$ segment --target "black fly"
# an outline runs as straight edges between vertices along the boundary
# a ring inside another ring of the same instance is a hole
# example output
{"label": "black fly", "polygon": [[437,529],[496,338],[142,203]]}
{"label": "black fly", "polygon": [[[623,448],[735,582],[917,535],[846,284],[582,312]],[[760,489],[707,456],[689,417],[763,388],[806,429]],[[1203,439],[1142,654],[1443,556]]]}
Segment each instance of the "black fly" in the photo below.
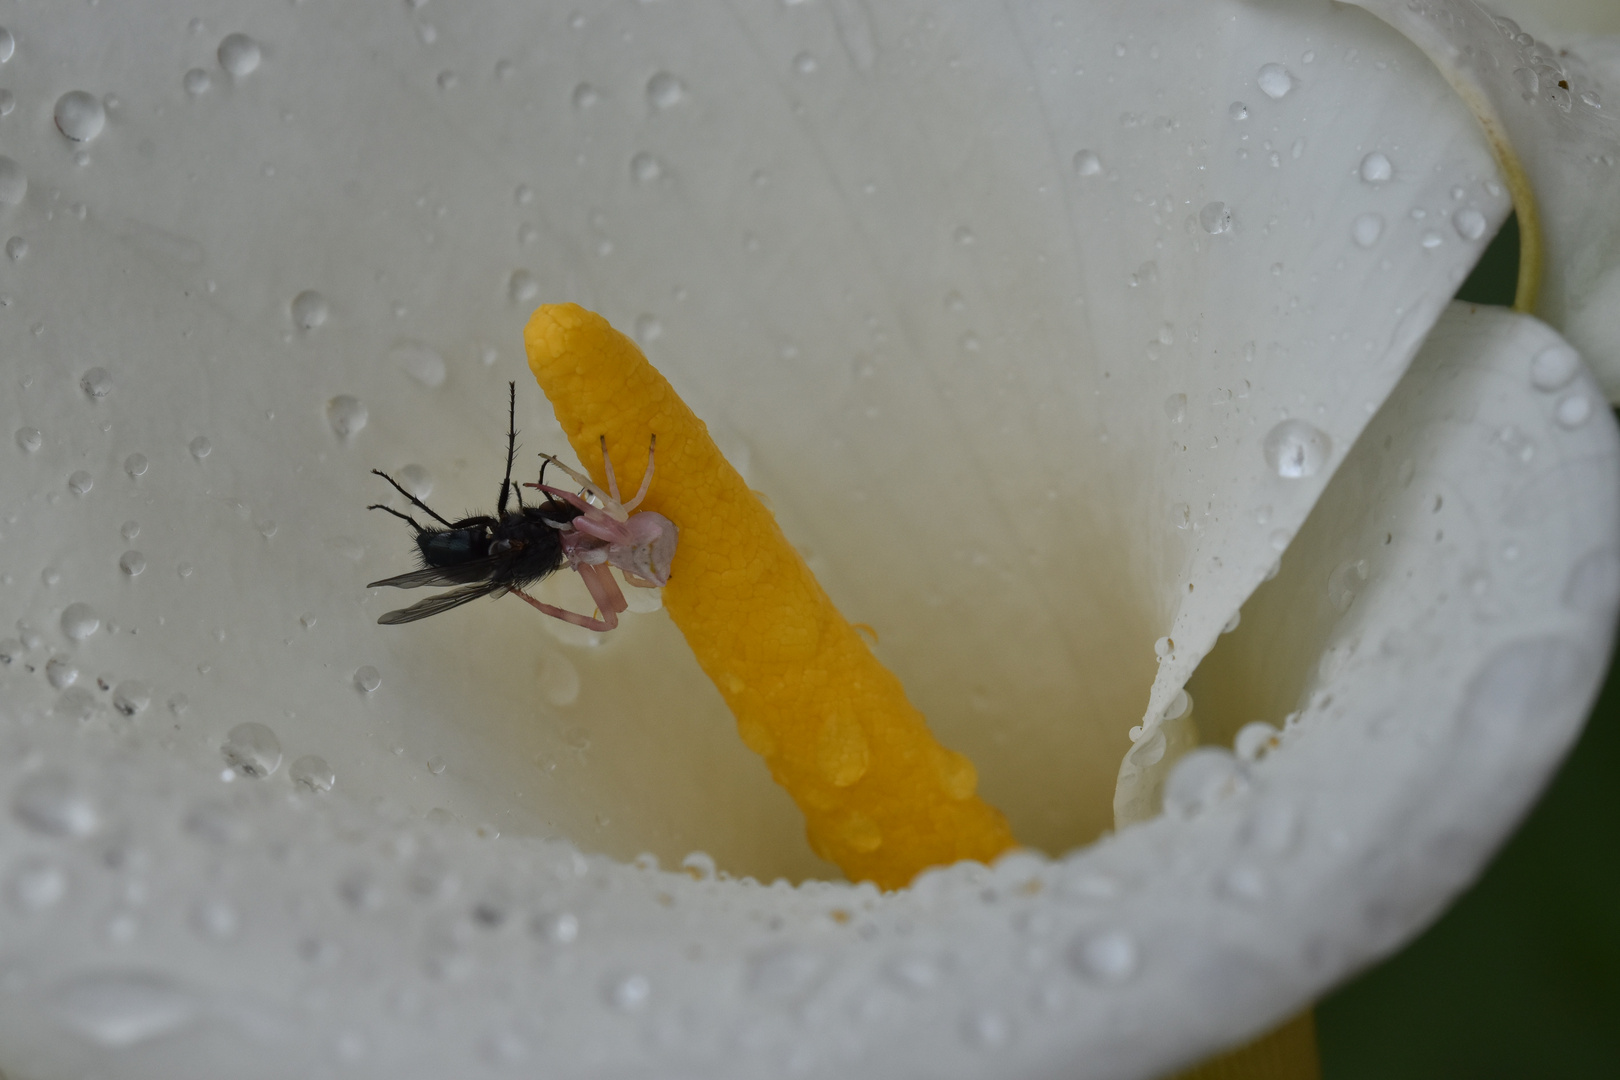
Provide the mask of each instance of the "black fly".
{"label": "black fly", "polygon": [[[408,515],[381,504],[372,504],[412,525],[423,568],[367,585],[413,588],[438,584],[459,587],[380,617],[378,622],[389,625],[412,622],[456,607],[482,596],[500,597],[510,592],[545,614],[598,632],[613,629],[627,604],[608,567],[618,568],[628,583],[644,588],[666,585],[679,534],[676,525],[658,512],[634,512],[646,495],[653,477],[653,439],[644,476],[636,496],[621,504],[612,463],[603,444],[607,491],[549,455],[540,455],[582,486],[583,495],[544,485],[544,463],[538,483],[521,485],[539,489],[547,498],[538,506],[524,506],[520,486],[510,480],[515,457],[515,383],[509,384],[508,456],[495,516],[473,515],[451,523],[379,469],[373,471],[444,528],[426,528]],[[579,573],[598,608],[597,616],[586,616],[539,601],[523,590],[566,565]],[[509,497],[515,495],[518,506],[509,513]]]}

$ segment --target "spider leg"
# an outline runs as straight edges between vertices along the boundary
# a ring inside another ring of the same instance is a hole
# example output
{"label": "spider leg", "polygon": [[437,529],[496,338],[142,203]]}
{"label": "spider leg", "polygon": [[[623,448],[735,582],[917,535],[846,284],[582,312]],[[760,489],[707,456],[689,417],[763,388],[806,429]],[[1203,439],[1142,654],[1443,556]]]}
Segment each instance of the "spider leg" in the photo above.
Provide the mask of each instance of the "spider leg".
{"label": "spider leg", "polygon": [[544,614],[593,631],[604,632],[615,628],[618,623],[617,613],[610,611],[602,618],[590,618],[537,600],[520,589],[514,587],[507,590]]}
{"label": "spider leg", "polygon": [[615,474],[606,446],[605,434],[599,437],[600,447],[602,453],[605,473],[607,477],[609,492],[613,502],[617,503],[620,497]]}
{"label": "spider leg", "polygon": [[628,516],[623,507],[586,476],[571,468],[549,454],[539,455],[559,468],[579,485],[585,492],[601,501],[604,505],[602,509],[616,520],[625,521]]}
{"label": "spider leg", "polygon": [[382,504],[372,504],[367,506],[367,509],[382,509],[382,510],[404,520],[412,525],[418,533],[426,531],[423,527],[412,518],[410,516]]}
{"label": "spider leg", "polygon": [[434,511],[414,495],[408,491],[389,475],[378,469],[372,469],[373,473],[383,478],[389,483],[413,505],[422,510],[447,527],[454,528],[453,524]]}
{"label": "spider leg", "polygon": [[[642,481],[634,497],[628,502],[623,504],[623,508],[628,512],[633,511],[642,502],[650,487],[654,470],[654,453],[656,445],[656,434],[652,434],[650,442],[647,467]],[[606,461],[606,454],[604,445],[604,461]]]}

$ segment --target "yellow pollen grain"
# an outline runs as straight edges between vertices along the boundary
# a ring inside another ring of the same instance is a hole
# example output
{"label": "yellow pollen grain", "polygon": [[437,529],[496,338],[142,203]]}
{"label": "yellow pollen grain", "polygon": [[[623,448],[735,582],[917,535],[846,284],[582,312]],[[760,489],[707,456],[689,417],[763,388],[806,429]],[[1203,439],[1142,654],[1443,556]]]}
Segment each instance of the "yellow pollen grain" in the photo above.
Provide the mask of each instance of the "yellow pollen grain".
{"label": "yellow pollen grain", "polygon": [[896,677],[878,662],[856,629],[840,615],[768,510],[721,455],[704,426],[630,340],[592,312],[568,303],[538,308],[524,331],[530,366],[580,460],[598,483],[605,482],[600,441],[605,436],[622,492],[633,492],[641,480],[649,436],[657,434],[655,477],[641,510],[660,512],[680,527],[678,546],[663,599],[665,608],[727,702],[744,743],[762,756],[805,815],[810,846],[853,880],[869,880],[884,888],[901,888],[923,869],[969,859],[988,861],[1016,846],[1004,816],[977,796],[975,768],[965,757],[937,744]]}

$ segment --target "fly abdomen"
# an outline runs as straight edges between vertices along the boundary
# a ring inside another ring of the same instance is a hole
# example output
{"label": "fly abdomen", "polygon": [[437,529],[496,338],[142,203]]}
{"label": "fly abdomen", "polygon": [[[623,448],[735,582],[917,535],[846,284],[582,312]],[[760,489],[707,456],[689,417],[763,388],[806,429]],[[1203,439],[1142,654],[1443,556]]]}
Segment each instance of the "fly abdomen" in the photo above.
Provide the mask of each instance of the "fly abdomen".
{"label": "fly abdomen", "polygon": [[474,528],[421,532],[416,539],[425,564],[429,566],[449,566],[486,557],[489,553],[490,540],[487,529],[481,526]]}

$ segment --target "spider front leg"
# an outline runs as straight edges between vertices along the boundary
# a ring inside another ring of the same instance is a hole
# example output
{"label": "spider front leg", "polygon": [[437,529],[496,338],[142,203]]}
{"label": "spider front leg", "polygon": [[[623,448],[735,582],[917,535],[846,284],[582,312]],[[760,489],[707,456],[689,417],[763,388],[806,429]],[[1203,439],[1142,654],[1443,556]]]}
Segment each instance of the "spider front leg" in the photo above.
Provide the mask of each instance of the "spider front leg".
{"label": "spider front leg", "polygon": [[604,632],[617,628],[619,613],[627,609],[628,605],[617,585],[603,564],[585,564],[576,566],[601,614],[601,618],[592,618],[545,603],[514,587],[508,590],[543,613],[593,631]]}

